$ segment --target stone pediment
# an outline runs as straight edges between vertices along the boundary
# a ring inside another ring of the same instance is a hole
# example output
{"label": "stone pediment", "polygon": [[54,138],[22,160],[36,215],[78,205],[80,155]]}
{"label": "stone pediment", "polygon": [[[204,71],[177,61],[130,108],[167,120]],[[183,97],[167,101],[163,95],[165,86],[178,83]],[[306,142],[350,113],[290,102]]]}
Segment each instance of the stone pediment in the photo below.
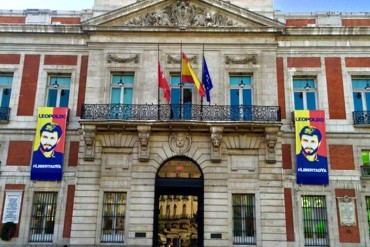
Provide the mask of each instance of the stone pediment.
{"label": "stone pediment", "polygon": [[199,29],[216,28],[229,29],[240,28],[244,29],[249,28],[256,29],[260,28],[279,29],[283,27],[283,24],[269,18],[221,0],[142,0],[130,5],[105,14],[91,19],[84,22],[83,25],[91,27],[93,26],[98,27],[99,30],[110,27],[120,28],[149,29],[167,28],[183,30],[195,28]]}

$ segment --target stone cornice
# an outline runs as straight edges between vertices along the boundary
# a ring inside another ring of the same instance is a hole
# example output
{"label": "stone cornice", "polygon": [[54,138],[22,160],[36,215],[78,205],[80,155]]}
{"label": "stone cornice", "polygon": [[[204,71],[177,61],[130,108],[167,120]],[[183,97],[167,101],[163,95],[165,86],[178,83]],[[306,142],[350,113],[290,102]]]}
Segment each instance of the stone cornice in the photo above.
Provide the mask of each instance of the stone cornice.
{"label": "stone cornice", "polygon": [[15,33],[48,34],[84,34],[84,33],[80,25],[32,25],[26,24],[28,25],[20,24],[11,24],[13,25],[0,24],[0,33]]}
{"label": "stone cornice", "polygon": [[332,35],[339,36],[369,36],[370,31],[370,27],[286,27],[283,34],[285,36],[334,36]]}

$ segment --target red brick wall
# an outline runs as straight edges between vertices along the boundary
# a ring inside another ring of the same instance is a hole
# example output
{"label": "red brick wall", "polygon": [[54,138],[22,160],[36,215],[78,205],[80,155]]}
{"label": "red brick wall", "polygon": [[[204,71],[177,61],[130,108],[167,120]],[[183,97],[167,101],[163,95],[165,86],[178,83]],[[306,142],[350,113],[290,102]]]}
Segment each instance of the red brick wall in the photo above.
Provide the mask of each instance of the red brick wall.
{"label": "red brick wall", "polygon": [[[336,204],[338,221],[339,235],[339,239],[341,243],[360,243],[360,238],[359,229],[358,224],[359,226],[357,207],[355,202],[355,214],[357,225],[355,226],[341,226],[340,224],[340,220],[339,209],[338,200],[336,200]],[[351,197],[356,197],[355,190],[353,189],[335,189],[335,196],[338,197],[342,197],[346,196]]]}
{"label": "red brick wall", "polygon": [[[15,238],[19,237],[19,233],[21,221],[21,217],[23,204],[24,192],[25,188],[25,184],[5,184],[5,191],[14,190],[23,192],[22,195],[19,218],[19,222],[16,225],[16,230],[14,236]],[[1,216],[1,220],[3,217],[5,202],[6,193],[4,193],[3,200],[2,211]],[[0,224],[0,228],[1,230],[2,225],[1,221]]]}
{"label": "red brick wall", "polygon": [[0,54],[0,64],[19,64],[20,62],[20,55],[18,54]]}
{"label": "red brick wall", "polygon": [[58,22],[59,22],[64,25],[69,25],[80,24],[81,22],[81,18],[79,17],[51,17],[51,23]]}
{"label": "red brick wall", "polygon": [[70,65],[74,66],[77,65],[77,56],[73,55],[45,55],[44,64],[47,65]]}
{"label": "red brick wall", "polygon": [[79,146],[79,142],[70,142],[69,154],[68,165],[69,166],[77,166],[78,164],[78,158]]}
{"label": "red brick wall", "polygon": [[9,141],[9,146],[7,160],[7,165],[12,166],[30,166],[32,150],[32,146],[33,142],[31,141]]}
{"label": "red brick wall", "polygon": [[326,76],[327,84],[329,109],[329,113],[330,119],[346,119],[346,114],[344,98],[343,81],[341,62],[341,59],[336,57],[326,57],[325,60]]}
{"label": "red brick wall", "polygon": [[331,169],[336,170],[354,170],[355,168],[353,153],[353,146],[349,145],[329,145],[330,165]]}
{"label": "red brick wall", "polygon": [[65,216],[64,223],[63,234],[63,238],[70,238],[71,234],[71,228],[72,222],[73,210],[75,191],[75,185],[68,185],[67,195],[66,206]]}
{"label": "red brick wall", "polygon": [[85,102],[86,85],[87,81],[88,60],[88,56],[82,56],[81,61],[80,75],[79,82],[78,96],[77,105],[77,109],[76,116],[81,116],[81,112],[82,106]]}
{"label": "red brick wall", "polygon": [[320,57],[289,57],[287,60],[288,67],[299,67],[303,68],[314,67],[321,67],[321,61]]}
{"label": "red brick wall", "polygon": [[24,24],[26,19],[26,17],[24,16],[0,16],[0,23],[7,24]]}
{"label": "red brick wall", "polygon": [[346,27],[354,26],[352,27],[361,26],[370,26],[370,19],[342,19],[342,26],[348,26]]}
{"label": "red brick wall", "polygon": [[350,57],[346,57],[348,58],[345,58],[346,67],[370,67],[370,57],[354,57],[356,58]]}
{"label": "red brick wall", "polygon": [[286,114],[285,97],[284,78],[284,71],[283,58],[279,57],[277,58],[276,59],[277,78],[278,94],[278,100],[281,112],[281,118],[284,119],[286,118]]}
{"label": "red brick wall", "polygon": [[287,241],[292,242],[294,242],[295,238],[294,237],[294,223],[293,212],[292,193],[291,188],[284,188],[284,194],[285,208],[286,228],[286,233]]}
{"label": "red brick wall", "polygon": [[292,169],[292,162],[291,149],[291,145],[289,144],[282,144],[282,153],[283,169]]}
{"label": "red brick wall", "polygon": [[307,26],[309,24],[316,24],[316,20],[314,19],[287,19],[286,22],[286,26],[301,27]]}
{"label": "red brick wall", "polygon": [[20,93],[19,100],[17,115],[20,116],[32,116],[34,110],[36,90],[37,86],[38,77],[40,62],[40,55],[25,55],[25,58],[22,78],[21,83]]}

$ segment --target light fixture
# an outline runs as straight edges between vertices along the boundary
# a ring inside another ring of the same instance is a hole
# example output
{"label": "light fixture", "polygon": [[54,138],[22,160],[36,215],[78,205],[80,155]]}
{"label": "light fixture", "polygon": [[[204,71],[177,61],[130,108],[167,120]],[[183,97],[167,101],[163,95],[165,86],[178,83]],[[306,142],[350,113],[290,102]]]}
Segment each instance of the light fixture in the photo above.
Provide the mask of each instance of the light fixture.
{"label": "light fixture", "polygon": [[362,96],[360,92],[359,91],[356,95],[356,98],[360,99]]}
{"label": "light fixture", "polygon": [[53,88],[58,88],[59,86],[57,79],[56,79],[54,83],[52,84]]}
{"label": "light fixture", "polygon": [[9,89],[7,88],[5,89],[4,89],[3,93],[4,95],[8,95],[9,93]]}
{"label": "light fixture", "polygon": [[240,76],[240,81],[239,86],[240,88],[244,88],[245,86],[245,84],[242,78],[242,76]]}
{"label": "light fixture", "polygon": [[311,87],[308,83],[307,81],[305,88],[304,86],[304,89],[308,91],[309,89],[310,91]]}
{"label": "light fixture", "polygon": [[122,74],[118,83],[118,85],[122,87],[123,85],[124,87],[124,84],[122,78]]}
{"label": "light fixture", "polygon": [[367,83],[364,89],[367,91],[370,91],[370,87],[369,83]]}

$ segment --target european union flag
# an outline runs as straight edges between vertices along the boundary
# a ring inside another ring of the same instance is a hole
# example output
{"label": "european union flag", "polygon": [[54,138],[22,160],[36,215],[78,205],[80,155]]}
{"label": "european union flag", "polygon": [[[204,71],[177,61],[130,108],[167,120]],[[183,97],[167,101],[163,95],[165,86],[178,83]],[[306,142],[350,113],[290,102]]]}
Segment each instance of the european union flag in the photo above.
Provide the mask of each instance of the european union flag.
{"label": "european union flag", "polygon": [[203,57],[203,71],[202,80],[205,90],[207,102],[211,103],[210,102],[210,91],[213,87],[212,79],[211,79],[207,65],[204,55]]}

